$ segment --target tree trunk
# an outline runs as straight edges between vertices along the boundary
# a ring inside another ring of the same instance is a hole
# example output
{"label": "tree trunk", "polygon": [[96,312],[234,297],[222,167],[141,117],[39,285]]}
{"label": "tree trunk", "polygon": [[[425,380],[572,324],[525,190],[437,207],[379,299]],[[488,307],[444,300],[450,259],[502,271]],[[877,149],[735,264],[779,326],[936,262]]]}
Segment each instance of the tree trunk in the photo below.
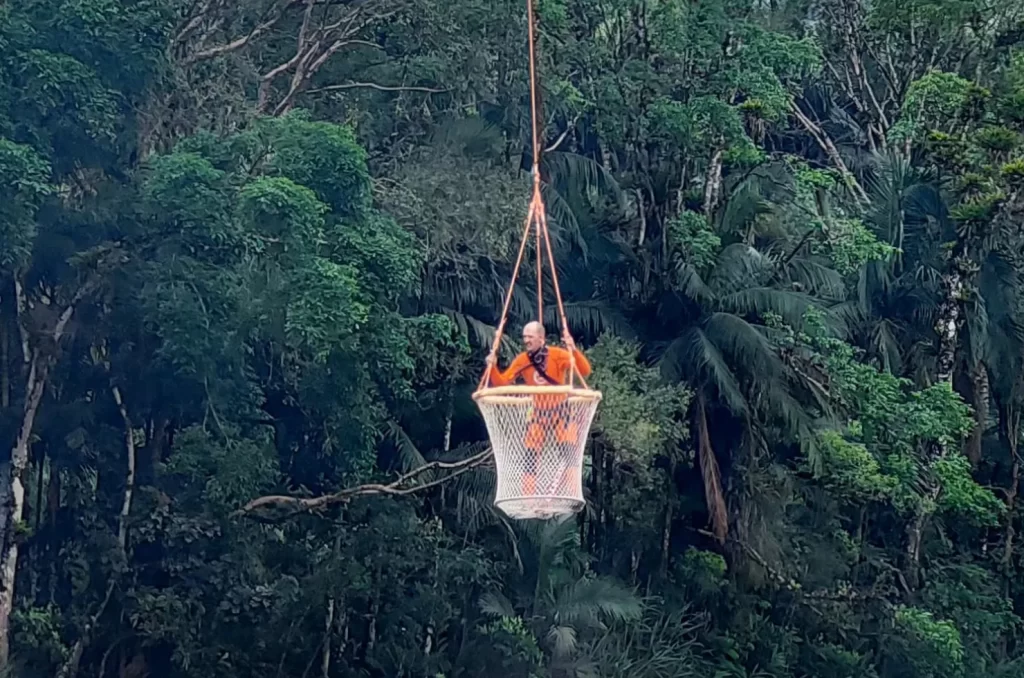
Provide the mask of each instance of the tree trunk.
{"label": "tree trunk", "polygon": [[[118,387],[112,385],[111,392],[124,423],[126,447],[126,478],[121,511],[118,520],[118,544],[123,557],[127,560],[127,525],[131,507],[135,482],[136,450],[131,422]],[[105,597],[97,611],[86,625],[73,647],[68,659],[57,672],[57,678],[75,678],[78,674],[81,658],[91,639],[91,633],[111,601],[116,582],[112,579],[109,583]]]}
{"label": "tree trunk", "polygon": [[990,398],[989,376],[985,365],[980,361],[973,366],[971,371],[972,393],[975,426],[965,448],[965,454],[975,468],[981,460],[982,448],[982,442],[987,421]]}
{"label": "tree trunk", "polygon": [[56,678],[75,678],[78,673],[82,657],[87,644],[87,640],[91,635],[92,631],[107,608],[111,600],[115,587],[115,583],[112,579],[108,584],[105,596],[98,610],[89,620],[84,628],[81,636],[75,643],[66,661],[61,665],[56,674]]}
{"label": "tree trunk", "polygon": [[5,526],[0,552],[0,673],[9,666],[10,650],[10,618],[13,611],[15,592],[15,582],[19,552],[17,532],[24,516],[25,491],[23,478],[28,465],[29,451],[34,424],[47,384],[51,364],[55,360],[66,329],[77,305],[92,288],[92,283],[85,284],[79,288],[70,304],[65,308],[57,319],[51,335],[53,356],[46,356],[38,349],[30,349],[27,329],[23,320],[26,301],[20,281],[15,280],[19,324],[21,331],[24,355],[27,365],[27,376],[21,426],[11,456],[7,485],[8,497],[2,508],[3,513],[0,517],[0,525]]}
{"label": "tree trunk", "polygon": [[[916,589],[920,582],[920,556],[924,529],[928,515],[927,511],[919,510],[915,515],[911,523],[907,528],[908,542],[906,556],[906,579],[911,589]],[[937,498],[937,485],[927,488],[929,499]]]}
{"label": "tree trunk", "polygon": [[639,187],[634,190],[636,201],[638,217],[640,223],[639,228],[637,247],[642,248],[646,240],[647,230],[646,207],[642,191]]}
{"label": "tree trunk", "polygon": [[446,454],[450,451],[452,430],[454,409],[454,393],[449,389],[446,408],[444,432],[443,446],[443,450]]}
{"label": "tree trunk", "polygon": [[334,598],[331,598],[328,603],[323,642],[321,668],[321,678],[329,678],[330,665],[331,661],[331,638],[334,621],[336,605]]}
{"label": "tree trunk", "polygon": [[714,152],[710,160],[705,181],[704,200],[704,213],[710,218],[717,207],[721,196],[721,188],[723,161],[724,151],[721,147],[717,147]]}
{"label": "tree trunk", "polygon": [[[966,286],[965,277],[961,266],[962,256],[954,253],[947,262],[947,269],[942,278],[943,297],[939,307],[935,330],[938,336],[938,343],[935,378],[936,383],[952,384],[962,318],[961,305]],[[931,512],[920,508],[907,529],[908,539],[906,555],[906,577],[909,585],[913,590],[919,586],[920,559],[924,529]],[[941,487],[932,474],[931,468],[926,468],[923,493],[927,505],[934,506],[941,493]],[[935,440],[930,445],[928,467],[948,454],[947,446]],[[957,244],[957,250],[962,253],[965,249],[962,242]]]}
{"label": "tree trunk", "polygon": [[9,333],[7,324],[3,316],[2,312],[0,312],[0,408],[5,409],[10,406],[10,369],[9,346]]}
{"label": "tree trunk", "polygon": [[661,561],[660,568],[662,577],[667,576],[671,552],[671,535],[673,519],[673,512],[672,501],[666,502],[664,517],[664,522],[662,534],[661,553]]}
{"label": "tree trunk", "polygon": [[126,469],[125,486],[121,510],[118,523],[118,544],[123,554],[127,557],[127,526],[134,492],[136,468],[136,450],[133,427],[122,398],[121,392],[117,386],[112,386],[111,390],[124,424],[126,449]]}
{"label": "tree trunk", "polygon": [[591,552],[596,555],[600,553],[600,548],[603,543],[602,527],[604,516],[604,493],[602,480],[604,459],[604,450],[600,440],[596,440],[592,448],[592,457],[590,483],[591,487],[591,500],[594,507],[594,515],[590,523],[589,543]]}
{"label": "tree trunk", "polygon": [[845,182],[858,200],[865,203],[869,201],[868,195],[844,162],[838,149],[827,133],[816,123],[809,118],[800,108],[795,101],[791,105],[791,110],[798,120],[817,142],[843,177]]}
{"label": "tree trunk", "polygon": [[1015,507],[1019,489],[1021,459],[1019,449],[1020,423],[1020,410],[1016,407],[1007,407],[1003,415],[1006,437],[1011,456],[1011,468],[1010,481],[1006,493],[1006,499],[1007,511],[1004,548],[1001,560],[1001,565],[1008,580],[1011,575],[1013,550],[1015,536],[1014,517]]}
{"label": "tree trunk", "polygon": [[5,529],[0,557],[0,670],[9,665],[10,649],[9,643],[10,619],[14,607],[15,581],[19,551],[18,531],[23,519],[25,494],[23,480],[28,464],[29,450],[34,424],[46,385],[48,368],[45,361],[37,352],[31,360],[20,430],[11,454],[8,479],[9,493],[6,504],[3,508],[6,514],[4,522]]}
{"label": "tree trunk", "polygon": [[942,278],[943,299],[940,304],[938,318],[935,328],[939,340],[936,369],[936,383],[951,383],[955,361],[961,321],[961,311],[960,306],[965,287],[964,277],[953,259],[947,271]]}

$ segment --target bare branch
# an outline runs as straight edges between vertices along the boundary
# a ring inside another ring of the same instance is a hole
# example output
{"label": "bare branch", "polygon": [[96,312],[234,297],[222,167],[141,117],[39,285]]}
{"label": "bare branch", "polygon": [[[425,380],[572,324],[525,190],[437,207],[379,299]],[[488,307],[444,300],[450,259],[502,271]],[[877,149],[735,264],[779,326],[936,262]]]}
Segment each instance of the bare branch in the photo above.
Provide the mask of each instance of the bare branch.
{"label": "bare branch", "polygon": [[[258,111],[265,112],[270,104],[270,93],[274,80],[287,72],[292,72],[286,93],[272,109],[273,116],[285,114],[294,106],[296,98],[304,91],[316,73],[338,52],[346,47],[363,46],[377,50],[382,47],[375,42],[356,37],[367,27],[396,15],[399,10],[393,3],[386,9],[373,13],[365,2],[345,15],[329,23],[325,20],[318,28],[310,30],[306,21],[299,33],[295,55],[283,63],[271,69],[261,77]],[[307,0],[310,4],[307,13],[316,0]]]}
{"label": "bare branch", "polygon": [[25,315],[27,308],[27,301],[25,292],[19,276],[15,276],[14,282],[16,298],[16,310],[17,324],[21,343],[23,362],[27,369],[31,358],[29,344],[29,338],[27,330],[25,326]]}
{"label": "bare branch", "polygon": [[124,424],[126,447],[126,484],[123,497],[122,507],[118,522],[118,542],[122,552],[127,553],[127,525],[131,507],[135,482],[136,452],[132,423],[123,400],[121,392],[118,386],[112,384],[111,388],[112,394]]}
{"label": "bare branch", "polygon": [[[264,496],[251,501],[234,514],[237,515],[250,515],[261,509],[289,509],[287,517],[316,511],[334,505],[346,503],[355,497],[382,494],[397,496],[408,495],[441,485],[467,472],[483,465],[491,459],[493,451],[489,448],[478,454],[457,462],[431,462],[401,476],[391,483],[385,484],[372,483],[344,489],[332,494],[316,497],[304,498],[276,495]],[[413,480],[434,469],[452,471],[442,477],[425,483],[408,485]]]}
{"label": "bare branch", "polygon": [[[246,46],[255,39],[270,31],[285,15],[287,10],[300,3],[301,0],[288,0],[276,10],[272,12],[270,17],[258,24],[247,34],[227,43],[195,52],[184,59],[184,63],[188,65],[238,50]],[[189,32],[195,29],[190,27]]]}
{"label": "bare branch", "polygon": [[56,672],[56,678],[75,678],[78,673],[82,657],[87,644],[91,638],[92,633],[100,619],[110,603],[116,586],[116,581],[112,578],[108,584],[105,596],[95,614],[90,617],[85,626],[80,637],[76,641],[67,659]]}
{"label": "bare branch", "polygon": [[582,115],[582,113],[577,113],[573,120],[568,124],[566,128],[556,140],[548,147],[544,149],[544,153],[550,153],[556,151],[562,144],[568,136],[574,129]]}
{"label": "bare branch", "polygon": [[817,142],[843,177],[844,181],[858,199],[865,203],[869,201],[867,193],[847,167],[837,147],[824,129],[817,123],[811,120],[800,108],[798,102],[792,101],[790,108],[794,115],[798,120]]}
{"label": "bare branch", "polygon": [[319,93],[331,91],[365,88],[388,92],[397,92],[402,91],[432,93],[443,93],[451,91],[451,88],[433,88],[421,86],[392,86],[382,85],[371,82],[353,82],[326,86],[307,90],[307,94]]}

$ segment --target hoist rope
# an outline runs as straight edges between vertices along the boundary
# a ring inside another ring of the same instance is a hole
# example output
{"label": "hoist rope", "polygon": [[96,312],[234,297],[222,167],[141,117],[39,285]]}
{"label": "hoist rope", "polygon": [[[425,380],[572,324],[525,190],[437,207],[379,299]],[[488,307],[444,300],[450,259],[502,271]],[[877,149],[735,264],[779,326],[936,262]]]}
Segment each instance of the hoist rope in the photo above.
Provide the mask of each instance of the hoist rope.
{"label": "hoist rope", "polygon": [[[560,289],[547,223],[546,211],[542,197],[540,172],[541,134],[539,116],[534,0],[526,0],[527,10],[532,152],[532,169],[533,187],[520,246],[489,356],[493,358],[498,352],[505,327],[515,285],[524,257],[527,243],[530,238],[531,230],[535,229],[537,281],[537,320],[543,325],[543,257],[542,250],[546,250],[562,331],[571,338]],[[575,351],[570,343],[569,352],[570,363],[569,380],[570,388],[574,387],[576,377],[587,388],[586,380],[576,372]],[[492,367],[488,364],[478,386],[478,390],[487,386]]]}

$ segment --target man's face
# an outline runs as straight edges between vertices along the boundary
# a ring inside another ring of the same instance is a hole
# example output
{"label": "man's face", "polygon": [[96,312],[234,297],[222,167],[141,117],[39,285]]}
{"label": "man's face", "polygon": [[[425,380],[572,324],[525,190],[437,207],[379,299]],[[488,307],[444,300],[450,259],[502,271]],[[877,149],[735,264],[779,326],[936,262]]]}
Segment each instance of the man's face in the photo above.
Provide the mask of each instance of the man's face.
{"label": "man's face", "polygon": [[539,350],[545,344],[545,338],[540,330],[532,326],[528,326],[523,329],[523,342],[527,351],[532,352]]}

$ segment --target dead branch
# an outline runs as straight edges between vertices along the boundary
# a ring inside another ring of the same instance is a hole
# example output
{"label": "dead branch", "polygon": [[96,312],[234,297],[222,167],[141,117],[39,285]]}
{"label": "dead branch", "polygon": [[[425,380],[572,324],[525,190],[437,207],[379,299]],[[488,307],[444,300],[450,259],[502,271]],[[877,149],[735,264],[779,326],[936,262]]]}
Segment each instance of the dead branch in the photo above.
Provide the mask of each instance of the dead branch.
{"label": "dead branch", "polygon": [[67,659],[59,668],[56,674],[56,678],[75,678],[78,673],[84,651],[93,631],[112,600],[113,593],[116,587],[116,581],[112,578],[107,587],[105,596],[95,614],[90,617],[85,626],[81,635],[76,641]]}
{"label": "dead branch", "polygon": [[[258,94],[257,111],[263,113],[267,112],[270,106],[271,91],[277,78],[291,71],[291,77],[284,95],[271,111],[273,115],[284,115],[294,106],[296,98],[305,91],[313,77],[333,56],[344,48],[359,46],[380,49],[379,44],[357,37],[369,26],[395,16],[402,8],[394,3],[375,3],[371,0],[360,4],[333,22],[324,17],[316,28],[311,27],[312,10],[317,0],[307,0],[307,9],[297,38],[296,51],[292,57],[271,69],[261,76]],[[372,5],[379,5],[381,9],[373,10]]]}
{"label": "dead branch", "polygon": [[[292,517],[301,513],[311,513],[334,505],[346,503],[355,497],[382,494],[394,496],[405,496],[441,485],[467,472],[483,465],[491,459],[493,451],[489,448],[483,452],[463,460],[455,462],[436,461],[428,463],[401,476],[391,483],[385,484],[372,483],[344,489],[332,494],[316,497],[305,498],[277,495],[264,496],[251,501],[235,513],[236,516],[250,516],[260,509],[283,509],[288,512],[283,518]],[[452,471],[439,478],[423,483],[410,485],[409,483],[429,472],[437,470]]]}
{"label": "dead branch", "polygon": [[388,86],[370,82],[352,82],[326,86],[307,90],[307,94],[319,93],[332,91],[352,89],[365,88],[388,92],[413,92],[436,93],[444,93],[450,91],[450,88],[434,88],[419,86]]}
{"label": "dead branch", "polygon": [[802,110],[797,102],[793,101],[790,107],[792,112],[805,129],[809,132],[829,158],[857,199],[864,203],[870,202],[866,192],[846,165],[838,149],[829,135],[820,125],[809,118]]}
{"label": "dead branch", "polygon": [[[195,52],[184,59],[184,64],[189,65],[242,49],[259,37],[267,33],[279,23],[286,14],[288,9],[300,4],[301,0],[287,0],[269,12],[269,17],[261,21],[245,35],[239,37],[229,42],[204,49]],[[190,19],[176,38],[178,42],[182,41],[196,29],[208,10],[209,5],[205,5],[202,13]],[[202,42],[221,25],[222,19],[214,22],[213,26],[207,30]]]}
{"label": "dead branch", "polygon": [[111,385],[111,391],[123,421],[125,430],[126,452],[126,484],[124,492],[122,506],[118,521],[118,543],[123,553],[127,554],[127,527],[132,501],[135,483],[136,451],[134,440],[134,428],[130,417],[125,406],[121,392],[117,385]]}

